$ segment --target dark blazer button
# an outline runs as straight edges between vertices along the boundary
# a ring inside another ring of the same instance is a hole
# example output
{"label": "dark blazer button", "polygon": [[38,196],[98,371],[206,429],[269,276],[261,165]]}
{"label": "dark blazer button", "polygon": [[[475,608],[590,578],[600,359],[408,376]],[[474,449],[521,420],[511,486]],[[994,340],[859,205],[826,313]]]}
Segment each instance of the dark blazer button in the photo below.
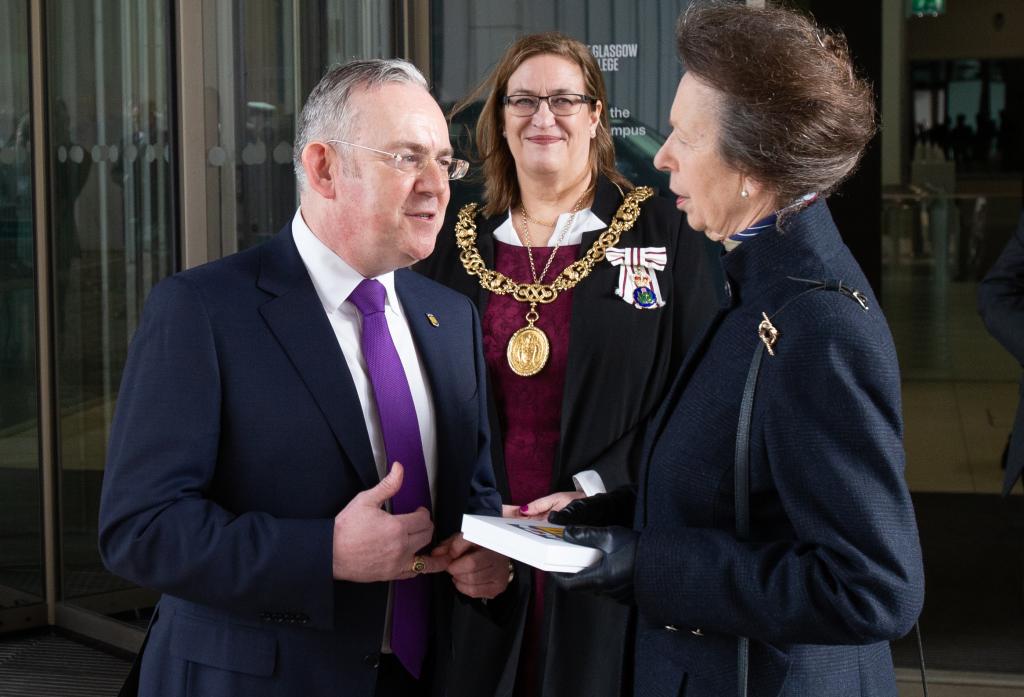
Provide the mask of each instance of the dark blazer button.
{"label": "dark blazer button", "polygon": [[380,653],[373,653],[365,655],[363,660],[364,664],[371,668],[376,669],[379,667],[380,657]]}

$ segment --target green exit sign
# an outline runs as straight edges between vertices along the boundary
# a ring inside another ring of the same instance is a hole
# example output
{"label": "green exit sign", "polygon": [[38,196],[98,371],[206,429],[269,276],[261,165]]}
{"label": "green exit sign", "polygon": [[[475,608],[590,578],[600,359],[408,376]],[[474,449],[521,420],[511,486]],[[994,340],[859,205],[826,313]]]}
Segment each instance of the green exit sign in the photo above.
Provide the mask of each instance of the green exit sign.
{"label": "green exit sign", "polygon": [[946,4],[945,0],[910,0],[910,9],[909,14],[912,16],[937,16],[945,13],[946,8]]}

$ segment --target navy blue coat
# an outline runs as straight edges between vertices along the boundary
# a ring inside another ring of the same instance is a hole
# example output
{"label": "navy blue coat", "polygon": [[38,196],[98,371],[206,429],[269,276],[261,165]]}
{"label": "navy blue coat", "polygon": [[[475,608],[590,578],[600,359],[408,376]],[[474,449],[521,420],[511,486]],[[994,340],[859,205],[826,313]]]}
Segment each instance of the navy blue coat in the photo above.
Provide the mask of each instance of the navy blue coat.
{"label": "navy blue coat", "polygon": [[[978,287],[978,309],[989,332],[1024,366],[1024,214],[1022,214],[1018,227],[995,263]],[[1008,495],[1024,470],[1024,398],[1018,405],[1007,457],[1003,494]],[[1024,397],[1024,377],[1021,383],[1021,395]]]}
{"label": "navy blue coat", "polygon": [[[384,626],[388,584],[339,582],[332,578],[333,517],[356,495],[379,481],[354,384],[328,319],[295,246],[289,226],[268,243],[169,278],[153,288],[129,352],[111,436],[100,509],[100,550],[107,567],[120,576],[163,593],[141,660],[141,696],[226,695],[262,696],[373,695]],[[436,411],[439,467],[436,481],[435,540],[457,533],[463,512],[500,511],[490,463],[485,384],[479,321],[470,301],[408,270],[396,271],[396,286],[431,388]],[[434,575],[435,655],[442,663],[450,654],[449,617],[454,588],[447,574]]]}
{"label": "navy blue coat", "polygon": [[[899,372],[893,343],[882,313],[862,273],[838,234],[824,201],[816,202],[790,220],[784,233],[769,230],[721,258],[729,286],[728,299],[687,361],[659,419],[650,457],[641,480],[638,522],[641,533],[636,562],[635,593],[639,614],[636,660],[636,696],[732,697],[737,691],[737,635],[751,637],[750,694],[755,697],[842,697],[897,694],[888,640],[904,635],[914,624],[923,603],[923,571],[915,518],[904,476]],[[770,315],[806,286],[786,278],[839,279],[865,293],[871,311],[837,292],[814,292],[798,300],[774,320],[780,334],[773,358],[765,354],[752,419],[750,452],[752,541],[740,542],[735,535],[733,477],[738,411],[763,312]]]}

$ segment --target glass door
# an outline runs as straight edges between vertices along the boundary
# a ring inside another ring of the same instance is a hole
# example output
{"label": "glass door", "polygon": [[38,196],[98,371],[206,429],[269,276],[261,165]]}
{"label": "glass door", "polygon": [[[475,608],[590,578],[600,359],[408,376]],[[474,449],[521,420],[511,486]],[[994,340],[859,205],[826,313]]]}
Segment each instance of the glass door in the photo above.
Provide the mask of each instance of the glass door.
{"label": "glass door", "polygon": [[128,650],[136,650],[158,595],[106,572],[97,550],[98,507],[108,439],[124,362],[148,293],[158,281],[180,269],[193,241],[200,250],[192,261],[220,256],[265,241],[291,219],[297,204],[292,163],[292,142],[298,108],[330,63],[356,56],[394,56],[395,36],[408,36],[391,4],[364,0],[255,0],[243,3],[214,0],[0,0],[0,631],[53,624]]}
{"label": "glass door", "polygon": [[58,620],[75,628],[75,620],[87,617],[73,610],[114,617],[143,627],[156,596],[106,572],[97,551],[97,515],[107,439],[127,350],[149,289],[176,269],[176,235],[173,82],[171,2],[163,0],[55,0],[46,4],[48,157],[52,299],[60,500],[58,597],[63,601]]}
{"label": "glass door", "polygon": [[45,618],[42,549],[39,440],[39,393],[37,386],[35,271],[32,200],[32,116],[30,107],[29,14],[26,2],[0,2],[0,632],[42,623]]}
{"label": "glass door", "polygon": [[330,64],[354,57],[387,57],[393,55],[394,18],[389,4],[372,1],[255,0],[244,4],[202,0],[204,106],[207,228],[214,252],[224,255],[253,246],[270,238],[292,219],[297,205],[292,153],[296,119],[306,96]]}

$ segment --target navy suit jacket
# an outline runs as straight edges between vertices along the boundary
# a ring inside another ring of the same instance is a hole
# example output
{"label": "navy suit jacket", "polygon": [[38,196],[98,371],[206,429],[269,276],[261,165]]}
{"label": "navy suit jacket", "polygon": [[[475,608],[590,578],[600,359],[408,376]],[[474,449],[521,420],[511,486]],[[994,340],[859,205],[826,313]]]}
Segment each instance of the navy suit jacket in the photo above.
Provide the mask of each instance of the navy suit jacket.
{"label": "navy suit jacket", "polygon": [[[379,481],[354,384],[335,336],[293,240],[290,225],[266,244],[173,276],[154,287],[129,351],[111,435],[100,509],[100,550],[107,567],[120,576],[163,593],[141,658],[140,695],[373,695],[384,626],[388,584],[339,582],[332,578],[333,517],[356,495]],[[395,283],[435,402],[439,468],[435,484],[435,542],[459,531],[462,513],[501,511],[490,462],[485,383],[479,322],[470,300],[407,270],[398,270]],[[449,649],[448,621],[454,588],[447,574],[434,575],[435,675],[440,682]]]}
{"label": "navy suit jacket", "polygon": [[[749,695],[753,697],[895,697],[896,687],[888,641],[911,629],[923,602],[923,570],[914,513],[904,478],[899,373],[894,346],[883,316],[863,274],[839,236],[824,202],[818,201],[789,221],[784,232],[767,231],[722,257],[731,295],[687,361],[656,428],[657,435],[640,486],[635,594],[639,614],[636,653],[636,697],[731,696],[737,692],[737,636],[751,638]],[[750,542],[739,541],[735,534],[733,470],[739,409],[763,311],[771,317],[806,286],[788,278],[837,279],[866,293],[870,311],[837,292],[819,290],[795,301],[773,319],[779,333],[774,356],[764,355],[750,429]]]}
{"label": "navy suit jacket", "polygon": [[[1022,214],[1018,227],[995,263],[978,287],[978,309],[985,324],[991,334],[1024,366],[1024,214]],[[1004,495],[1008,495],[1024,470],[1024,398],[1018,405],[1008,452],[1004,482]],[[1024,378],[1022,378],[1020,394],[1024,397]]]}

